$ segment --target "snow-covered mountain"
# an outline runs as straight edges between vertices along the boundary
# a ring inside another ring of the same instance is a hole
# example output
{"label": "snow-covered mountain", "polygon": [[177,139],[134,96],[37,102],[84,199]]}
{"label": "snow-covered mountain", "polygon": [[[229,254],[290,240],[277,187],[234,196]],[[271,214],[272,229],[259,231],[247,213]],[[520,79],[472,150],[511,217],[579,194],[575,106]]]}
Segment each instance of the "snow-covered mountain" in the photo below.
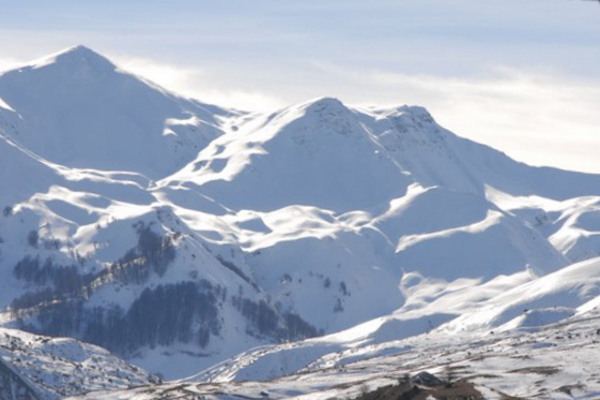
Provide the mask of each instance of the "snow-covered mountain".
{"label": "snow-covered mountain", "polygon": [[59,164],[79,168],[92,168],[119,171],[134,171],[154,180],[176,171],[196,156],[198,151],[221,133],[216,124],[216,118],[229,115],[226,111],[174,96],[153,84],[120,70],[107,59],[82,46],[77,46],[3,74],[0,80],[0,89],[3,104],[4,130],[22,145],[39,156]]}
{"label": "snow-covered mountain", "polygon": [[[522,309],[555,321],[574,315],[576,308],[598,295],[592,284],[581,290],[582,280],[565,296],[550,304],[534,300],[554,293],[548,279],[566,279],[571,264],[600,256],[600,176],[524,165],[491,148],[461,138],[439,126],[424,108],[408,106],[384,109],[350,107],[335,99],[322,98],[266,114],[230,110],[180,97],[124,71],[90,49],[78,46],[0,75],[0,303],[2,324],[42,334],[68,336],[98,344],[145,368],[171,378],[187,376],[256,346],[266,346],[327,334],[332,336],[292,345],[262,347],[237,358],[241,363],[199,375],[213,379],[267,378],[298,370],[321,357],[364,344],[377,344],[444,329],[456,332],[466,325],[479,332],[515,329],[534,317],[521,316]],[[296,358],[287,355],[306,352],[304,343],[324,343],[316,353]],[[267,353],[278,361],[273,368],[259,368]]]}

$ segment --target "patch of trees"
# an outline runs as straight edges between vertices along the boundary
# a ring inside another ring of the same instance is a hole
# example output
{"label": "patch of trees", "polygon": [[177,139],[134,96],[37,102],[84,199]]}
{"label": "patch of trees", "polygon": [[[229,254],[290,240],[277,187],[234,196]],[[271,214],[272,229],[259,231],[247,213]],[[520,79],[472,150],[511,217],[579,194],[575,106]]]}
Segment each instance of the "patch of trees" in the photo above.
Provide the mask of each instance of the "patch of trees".
{"label": "patch of trees", "polygon": [[[164,275],[169,265],[174,261],[176,254],[173,236],[160,236],[152,230],[150,225],[140,222],[134,226],[138,235],[137,246],[131,249],[122,257],[111,265],[108,269],[95,274],[80,274],[78,265],[62,266],[54,264],[51,258],[47,258],[43,263],[38,257],[27,256],[18,262],[13,269],[13,274],[17,279],[38,285],[53,284],[57,293],[63,297],[73,297],[91,291],[90,284],[96,280],[103,282],[116,280],[124,284],[142,284],[148,280],[152,272],[160,276]],[[33,230],[28,233],[28,243],[33,247],[38,247],[40,240],[37,231]],[[45,247],[57,249],[60,243],[57,239],[44,241]]]}
{"label": "patch of trees", "polygon": [[25,310],[38,306],[38,305],[50,302],[56,295],[55,291],[51,288],[47,287],[46,288],[26,293],[16,298],[12,301],[10,306],[14,317],[20,318],[26,314]]}
{"label": "patch of trees", "polygon": [[[143,284],[154,273],[162,277],[176,256],[174,242],[175,236],[161,236],[153,231],[150,225],[140,222],[134,226],[138,235],[138,244],[112,265],[96,274],[81,274],[77,265],[62,266],[55,263],[49,258],[43,260],[38,257],[27,256],[17,263],[12,271],[16,279],[36,285],[37,288],[12,301],[11,309],[21,328],[37,333],[58,336],[71,336],[100,345],[122,355],[130,355],[142,347],[167,346],[176,342],[193,343],[201,347],[207,347],[212,335],[217,335],[221,332],[220,303],[228,300],[226,290],[205,280],[162,285],[152,288],[146,288],[127,310],[115,305],[108,307],[86,307],[86,301],[93,292],[106,283],[115,281],[125,284]],[[248,332],[256,337],[267,337],[282,341],[293,340],[320,335],[319,331],[296,314],[289,312],[282,313],[265,300],[256,302],[243,298],[243,291],[231,299],[232,303],[246,319]],[[254,283],[235,264],[220,258],[222,264],[258,290]],[[39,237],[31,241],[38,243]]]}
{"label": "patch of trees", "polygon": [[[74,336],[121,352],[131,351],[138,346],[164,344],[176,340],[187,342],[194,340],[202,346],[206,346],[211,333],[218,331],[216,300],[218,296],[225,296],[220,287],[214,289],[208,281],[170,286],[160,286],[154,290],[146,289],[127,313],[117,307],[106,310],[99,308],[85,308],[84,303],[101,284],[117,280],[124,284],[140,284],[146,282],[152,273],[163,276],[176,255],[174,236],[159,236],[149,226],[141,222],[134,226],[138,235],[138,244],[110,267],[95,274],[81,274],[77,265],[59,266],[50,258],[42,260],[38,257],[26,256],[13,267],[13,274],[16,279],[36,285],[37,289],[29,291],[11,302],[11,311],[23,329],[42,334]],[[37,232],[32,230],[28,236],[29,245],[36,248],[40,241]],[[157,336],[144,336],[143,329],[158,328]],[[199,328],[194,333],[181,329],[186,323]]]}
{"label": "patch of trees", "polygon": [[170,236],[160,236],[152,230],[150,224],[146,225],[141,221],[134,225],[138,235],[138,242],[136,246],[128,251],[123,257],[111,265],[108,272],[113,278],[125,284],[133,283],[140,284],[145,282],[149,279],[151,272],[155,272],[159,277],[164,275],[170,263],[175,260],[176,252],[174,242],[174,238]]}
{"label": "patch of trees", "polygon": [[92,274],[79,274],[79,268],[75,265],[63,266],[54,264],[51,258],[46,258],[44,262],[41,262],[39,257],[26,256],[16,264],[13,270],[13,274],[16,279],[41,286],[51,284],[54,286],[56,292],[65,296],[71,297],[80,295],[84,287],[90,283],[94,278]]}
{"label": "patch of trees", "polygon": [[9,205],[8,205],[3,208],[3,212],[2,212],[4,217],[8,217],[12,215],[13,215],[14,211],[13,207]]}
{"label": "patch of trees", "polygon": [[216,258],[222,265],[237,275],[243,280],[250,285],[257,291],[259,291],[257,284],[246,275],[243,272],[239,267],[233,263],[225,259],[219,255],[217,255]]}
{"label": "patch of trees", "polygon": [[277,329],[279,320],[277,312],[271,308],[263,299],[258,302],[236,296],[235,296],[232,299],[232,303],[245,318],[249,323],[247,333],[251,335],[260,337],[269,336]]}
{"label": "patch of trees", "polygon": [[82,299],[72,298],[53,302],[44,306],[37,315],[37,327],[29,326],[27,330],[42,334],[53,336],[69,336],[74,333],[77,338],[80,328],[86,316],[86,311],[84,307],[84,302]]}
{"label": "patch of trees", "polygon": [[322,333],[319,331],[296,314],[289,312],[282,314],[276,311],[273,307],[263,300],[257,302],[238,296],[233,296],[231,302],[246,319],[248,323],[247,333],[256,337],[270,337],[282,341],[294,340],[317,336]]}
{"label": "patch of trees", "polygon": [[27,241],[30,246],[34,248],[37,248],[39,239],[39,234],[37,230],[32,230],[28,233],[27,237]]}
{"label": "patch of trees", "polygon": [[107,308],[97,307],[87,308],[82,299],[66,299],[46,303],[37,310],[35,319],[32,324],[21,321],[21,328],[37,333],[55,336],[73,336],[86,341],[100,345],[118,354],[128,355],[145,346],[153,347],[172,344],[176,342],[193,343],[205,348],[209,343],[211,335],[219,335],[221,328],[218,310],[218,300],[222,294],[222,289],[213,286],[207,281],[199,282],[183,282],[175,284],[160,285],[153,289],[145,289],[126,312],[120,306],[114,306]]}
{"label": "patch of trees", "polygon": [[123,319],[126,336],[135,340],[137,345],[147,345],[153,347],[157,345],[169,345],[175,342],[190,343],[194,342],[201,347],[207,347],[211,333],[217,335],[220,330],[217,296],[211,285],[205,280],[203,289],[196,282],[184,282],[173,285],[161,285],[154,289],[145,289],[140,296],[133,304]]}
{"label": "patch of trees", "polygon": [[126,313],[118,307],[104,309],[97,307],[90,311],[87,325],[84,331],[83,339],[105,347],[120,354],[130,354],[142,347],[166,346],[176,342],[187,343],[194,343],[201,347],[206,347],[209,343],[211,334],[216,335],[220,334],[221,327],[218,316],[218,291],[205,281],[201,284],[193,282],[182,282],[177,284],[161,285],[153,289],[145,289],[134,302]]}
{"label": "patch of trees", "polygon": [[309,337],[313,337],[322,335],[325,333],[321,330],[318,330],[300,317],[296,314],[292,313],[285,313],[284,315],[285,329],[279,333],[279,340],[295,340]]}

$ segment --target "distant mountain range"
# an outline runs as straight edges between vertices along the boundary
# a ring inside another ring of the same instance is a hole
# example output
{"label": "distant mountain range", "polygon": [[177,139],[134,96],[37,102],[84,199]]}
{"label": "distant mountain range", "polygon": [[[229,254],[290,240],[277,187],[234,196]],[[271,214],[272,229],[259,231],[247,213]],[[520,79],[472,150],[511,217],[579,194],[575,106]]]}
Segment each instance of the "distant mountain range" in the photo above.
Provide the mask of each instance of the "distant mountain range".
{"label": "distant mountain range", "polygon": [[[428,332],[478,333],[505,332],[566,320],[593,309],[599,301],[600,237],[600,175],[528,166],[486,146],[459,137],[438,125],[424,108],[409,105],[392,108],[350,107],[333,98],[322,98],[269,113],[254,113],[228,109],[181,97],[123,70],[87,47],[77,46],[0,75],[0,305],[2,326],[45,335],[70,337],[103,346],[126,360],[168,378],[188,377],[242,352],[249,352],[193,377],[218,381],[277,378],[351,348],[415,337]],[[323,339],[300,340],[325,335]]]}

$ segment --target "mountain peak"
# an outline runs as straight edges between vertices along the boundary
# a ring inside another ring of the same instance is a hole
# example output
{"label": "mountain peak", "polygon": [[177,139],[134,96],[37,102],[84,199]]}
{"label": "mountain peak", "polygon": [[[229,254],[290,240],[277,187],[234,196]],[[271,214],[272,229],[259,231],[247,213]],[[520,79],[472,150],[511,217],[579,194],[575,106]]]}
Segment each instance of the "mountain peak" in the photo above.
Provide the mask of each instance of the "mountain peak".
{"label": "mountain peak", "polygon": [[105,57],[82,45],[78,45],[32,62],[27,65],[0,75],[0,99],[20,117],[14,123],[14,134],[19,136],[19,142],[38,155],[55,163],[71,167],[110,170],[136,171],[153,179],[176,171],[196,156],[198,148],[221,132],[214,126],[200,127],[205,118],[210,121],[213,115],[196,104],[169,94],[133,75],[120,70]]}
{"label": "mountain peak", "polygon": [[73,56],[91,58],[89,57],[96,58],[105,58],[97,52],[90,48],[81,44],[69,47],[55,54],[55,55],[60,56],[67,56],[65,55]]}
{"label": "mountain peak", "polygon": [[410,114],[412,118],[429,124],[434,122],[433,118],[427,109],[421,106],[415,106],[403,105],[405,106],[398,107],[397,110],[398,113],[406,114]]}
{"label": "mountain peak", "polygon": [[31,65],[32,69],[37,69],[52,66],[71,71],[104,73],[115,70],[116,66],[110,61],[102,55],[87,47],[82,45],[77,45],[63,50],[35,61]]}
{"label": "mountain peak", "polygon": [[348,111],[348,109],[339,99],[331,97],[321,97],[308,102],[304,105],[307,112],[317,112],[315,113],[330,112],[337,113],[341,112]]}
{"label": "mountain peak", "polygon": [[298,118],[297,123],[307,124],[312,127],[314,132],[320,132],[324,130],[329,131],[333,130],[341,133],[348,134],[352,130],[350,121],[354,119],[353,112],[337,98],[327,97],[322,97],[310,101],[303,104],[298,107],[289,108],[291,109],[295,118]]}
{"label": "mountain peak", "polygon": [[338,99],[334,97],[329,97],[325,96],[323,97],[319,97],[307,102],[306,104],[310,107],[319,106],[325,107],[326,106],[333,106],[335,107],[344,106],[342,102]]}
{"label": "mountain peak", "polygon": [[427,109],[421,106],[403,105],[397,107],[389,108],[375,109],[373,113],[389,118],[396,119],[400,118],[408,120],[418,121],[425,124],[431,124],[435,122],[434,118],[432,116]]}

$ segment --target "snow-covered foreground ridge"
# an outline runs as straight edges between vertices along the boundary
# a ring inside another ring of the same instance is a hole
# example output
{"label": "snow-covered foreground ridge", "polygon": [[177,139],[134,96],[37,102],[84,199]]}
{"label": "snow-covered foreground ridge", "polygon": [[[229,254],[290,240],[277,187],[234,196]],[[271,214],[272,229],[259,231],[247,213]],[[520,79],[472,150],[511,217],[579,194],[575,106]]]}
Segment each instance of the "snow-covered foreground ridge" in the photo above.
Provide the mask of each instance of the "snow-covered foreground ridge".
{"label": "snow-covered foreground ridge", "polygon": [[532,324],[555,323],[595,308],[598,294],[595,264],[573,264],[600,255],[600,176],[526,166],[493,149],[459,137],[438,125],[422,107],[360,108],[348,106],[336,99],[323,98],[264,114],[222,108],[179,96],[126,72],[88,48],[77,46],[0,75],[0,296],[1,324],[42,334],[74,337],[103,346],[129,361],[170,378],[190,376],[239,353],[244,353],[203,372],[196,378],[222,381],[276,378],[351,351],[367,351],[371,346],[439,331],[459,335],[510,332]]}
{"label": "snow-covered foreground ridge", "polygon": [[[132,389],[97,392],[76,398],[101,400],[200,399],[210,400],[225,399],[257,399],[261,398],[311,400],[356,399],[484,399],[495,400],[518,399],[596,399],[600,397],[599,368],[600,335],[598,329],[600,318],[598,310],[591,310],[558,323],[482,335],[478,333],[450,336],[441,331],[434,331],[429,334],[402,340],[352,348],[342,352],[326,354],[299,371],[266,381],[242,381],[174,382]],[[424,370],[443,380],[442,387],[430,387],[426,384],[404,384],[403,396],[384,396],[394,387],[401,387],[408,377],[413,383]],[[283,365],[283,359],[271,359],[271,363]],[[379,387],[379,395],[368,396],[374,393]]]}
{"label": "snow-covered foreground ridge", "polygon": [[104,349],[68,338],[53,338],[35,335],[11,329],[2,329],[0,331],[0,399],[7,400],[23,399],[34,400],[58,400],[67,396],[101,390],[120,389],[147,384],[157,384],[160,380],[137,367],[128,364]]}

